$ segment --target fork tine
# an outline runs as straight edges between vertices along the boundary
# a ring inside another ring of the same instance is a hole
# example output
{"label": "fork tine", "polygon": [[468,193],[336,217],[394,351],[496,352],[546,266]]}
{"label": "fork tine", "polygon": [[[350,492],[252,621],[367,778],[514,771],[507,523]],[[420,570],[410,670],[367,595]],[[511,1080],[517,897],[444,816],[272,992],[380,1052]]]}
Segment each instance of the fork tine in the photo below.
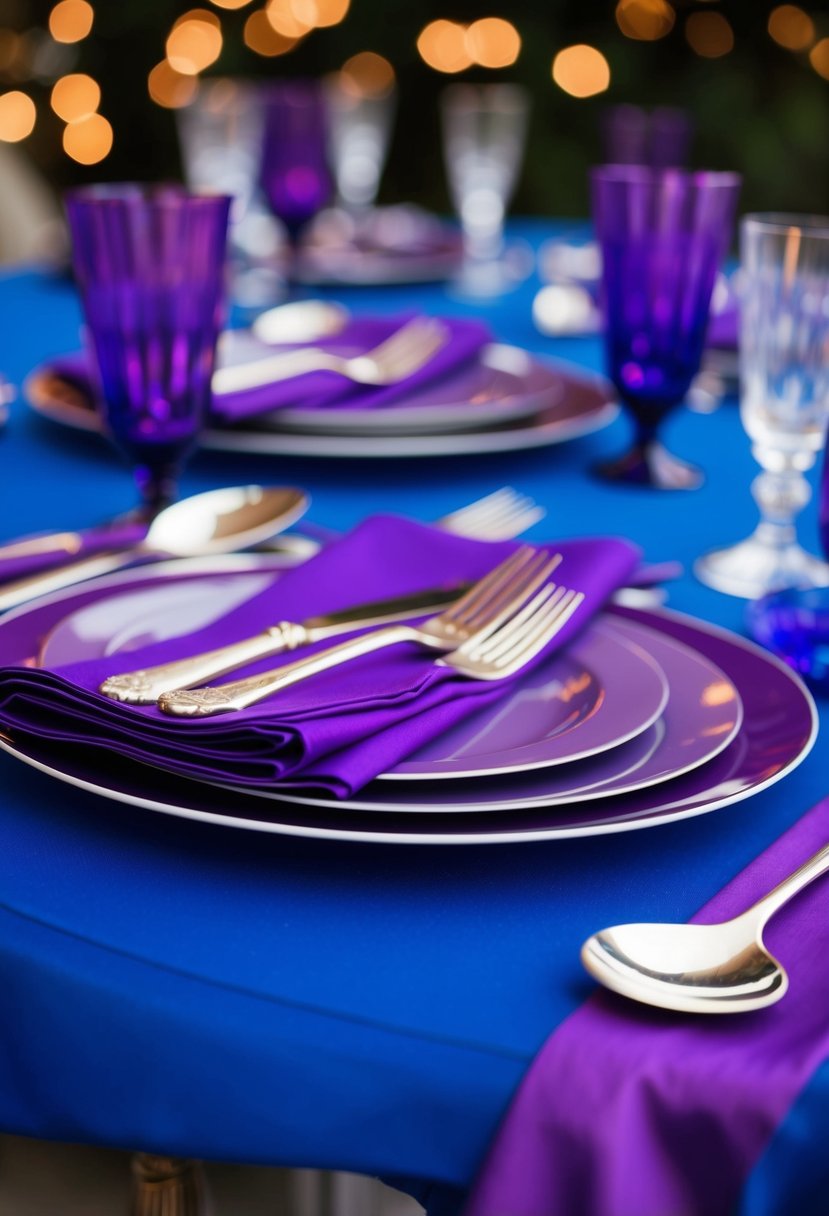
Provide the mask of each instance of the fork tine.
{"label": "fork tine", "polygon": [[375,357],[375,362],[381,364],[385,375],[399,379],[416,370],[444,345],[446,340],[446,332],[436,331],[423,334],[408,344],[405,349],[389,354],[388,352],[380,358]]}
{"label": "fork tine", "polygon": [[431,318],[416,317],[403,325],[368,354],[375,361],[384,363],[393,361],[410,350],[413,346],[417,346],[428,337],[445,332],[444,327]]}
{"label": "fork tine", "polygon": [[530,599],[526,602],[524,606],[500,627],[494,634],[482,639],[476,635],[465,645],[459,648],[460,652],[472,658],[487,661],[495,660],[502,651],[510,648],[516,638],[520,637],[532,618],[540,608],[551,600],[556,604],[567,594],[565,588],[548,583]]}
{"label": "fork tine", "polygon": [[544,563],[540,568],[535,567],[533,575],[529,580],[517,578],[511,589],[513,593],[512,598],[505,601],[504,596],[499,596],[495,604],[491,606],[485,617],[474,626],[476,639],[482,640],[496,631],[533,596],[547,579],[560,560],[561,556],[557,555]]}
{"label": "fork tine", "polygon": [[463,615],[463,624],[466,629],[477,632],[492,620],[496,614],[501,614],[503,609],[521,596],[525,598],[539,585],[539,575],[546,566],[545,554],[541,553],[535,555],[523,568],[510,578],[502,581],[484,602]]}
{"label": "fork tine", "polygon": [[529,619],[525,621],[523,626],[506,639],[494,654],[487,656],[487,661],[501,667],[510,667],[517,663],[523,663],[545,645],[564,625],[581,601],[578,593],[569,590],[539,606]]}
{"label": "fork tine", "polygon": [[491,590],[523,565],[533,556],[534,550],[529,546],[522,546],[475,584],[441,615],[441,621],[448,624],[455,624],[461,616],[475,604],[484,600]]}

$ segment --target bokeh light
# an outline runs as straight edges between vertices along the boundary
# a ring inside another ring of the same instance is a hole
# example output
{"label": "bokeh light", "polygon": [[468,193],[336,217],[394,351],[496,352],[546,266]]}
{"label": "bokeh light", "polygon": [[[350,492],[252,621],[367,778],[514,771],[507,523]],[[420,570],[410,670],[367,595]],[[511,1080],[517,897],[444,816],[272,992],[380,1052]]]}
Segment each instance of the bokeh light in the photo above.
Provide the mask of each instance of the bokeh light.
{"label": "bokeh light", "polygon": [[616,21],[621,31],[626,37],[637,40],[654,41],[666,36],[674,26],[676,14],[671,4],[664,0],[619,0],[616,9]]}
{"label": "bokeh light", "polygon": [[48,20],[49,31],[55,40],[64,43],[74,43],[82,40],[90,33],[94,19],[94,10],[88,0],[61,0],[51,11]]}
{"label": "bokeh light", "polygon": [[474,63],[487,68],[502,68],[512,65],[518,58],[521,48],[521,40],[517,30],[511,22],[500,18],[493,17],[476,20],[466,31],[465,43],[468,54]]}
{"label": "bokeh light", "polygon": [[177,72],[167,60],[163,60],[150,71],[147,82],[149,95],[153,102],[165,108],[173,109],[185,106],[193,99],[198,87],[197,79],[192,75],[187,75]]}
{"label": "bokeh light", "polygon": [[109,153],[113,144],[113,131],[110,123],[102,115],[95,113],[79,121],[68,124],[63,134],[63,149],[69,157],[81,164],[90,165],[100,163]]}
{"label": "bokeh light", "polygon": [[273,57],[281,55],[291,50],[297,43],[298,39],[280,34],[273,26],[264,10],[257,10],[248,17],[245,24],[243,37],[246,46],[255,53],[265,57]]}
{"label": "bokeh light", "polygon": [[731,25],[723,15],[717,12],[697,12],[691,14],[686,21],[685,30],[686,39],[691,47],[698,55],[708,58],[718,58],[730,52],[734,45],[734,35]]}
{"label": "bokeh light", "polygon": [[815,36],[815,25],[811,17],[799,7],[789,4],[784,4],[773,9],[768,18],[768,32],[772,39],[786,49],[797,51],[806,49],[813,43]]}
{"label": "bokeh light", "polygon": [[167,57],[171,65],[177,72],[187,75],[195,75],[207,68],[218,59],[222,49],[222,36],[219,18],[208,10],[194,9],[186,13],[176,21],[168,37],[166,44]]}
{"label": "bokeh light", "polygon": [[395,83],[395,73],[392,65],[385,57],[370,51],[364,51],[353,56],[344,63],[340,73],[340,82],[345,89],[355,97],[381,98],[388,95]]}
{"label": "bokeh light", "polygon": [[36,119],[36,110],[33,100],[26,94],[16,89],[0,95],[0,140],[7,142],[19,142],[30,135],[34,127]]}
{"label": "bokeh light", "polygon": [[251,3],[251,0],[210,0],[217,7],[227,10],[237,10],[242,8]]}
{"label": "bokeh light", "polygon": [[53,110],[64,122],[75,122],[97,111],[101,98],[101,91],[99,85],[91,76],[81,73],[73,73],[61,77],[54,85],[51,92],[50,101]]}
{"label": "bokeh light", "polygon": [[294,12],[298,19],[309,22],[309,27],[325,28],[337,25],[343,21],[350,8],[350,0],[293,0],[293,6]]}
{"label": "bokeh light", "polygon": [[815,71],[825,79],[829,80],[829,37],[820,40],[812,49],[809,56],[810,63]]}
{"label": "bokeh light", "polygon": [[424,62],[436,71],[453,74],[462,71],[471,66],[473,62],[468,50],[466,40],[466,28],[458,23],[441,19],[429,23],[421,32],[417,40],[417,49]]}
{"label": "bokeh light", "polygon": [[269,0],[265,10],[267,20],[276,32],[288,38],[297,39],[308,33],[315,26],[317,9],[314,0]]}
{"label": "bokeh light", "polygon": [[611,75],[608,61],[600,51],[588,44],[577,44],[563,49],[555,56],[552,66],[552,79],[565,92],[576,98],[584,98],[593,96],[604,91],[609,87]]}

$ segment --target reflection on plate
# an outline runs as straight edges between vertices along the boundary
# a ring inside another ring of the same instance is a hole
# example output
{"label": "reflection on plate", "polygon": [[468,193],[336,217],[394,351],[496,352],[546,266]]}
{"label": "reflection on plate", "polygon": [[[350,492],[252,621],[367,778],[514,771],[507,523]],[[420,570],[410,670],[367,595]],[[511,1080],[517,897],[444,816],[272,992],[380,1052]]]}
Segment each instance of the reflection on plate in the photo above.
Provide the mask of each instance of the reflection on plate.
{"label": "reflection on plate", "polygon": [[[231,428],[210,428],[200,437],[203,446],[220,450],[263,454],[342,458],[419,457],[509,451],[552,445],[584,435],[608,425],[618,414],[611,387],[605,380],[573,365],[558,361],[538,360],[529,355],[531,367],[526,374],[526,395],[533,397],[532,412],[516,418],[521,411],[512,405],[509,421],[462,432],[399,434],[317,434],[280,427],[274,430],[261,419]],[[39,414],[77,430],[99,431],[102,427],[92,399],[79,385],[44,368],[31,373],[24,386],[26,400]],[[488,347],[500,365],[499,372],[515,376],[515,358],[528,359],[526,353],[510,347]]]}
{"label": "reflection on plate", "polygon": [[[652,788],[576,804],[481,815],[465,813],[415,817],[410,814],[378,814],[335,807],[331,810],[277,804],[237,791],[200,784],[137,765],[126,772],[117,757],[109,761],[78,755],[78,749],[45,745],[41,740],[0,738],[0,747],[23,761],[66,782],[118,802],[224,826],[319,839],[382,844],[504,844],[603,834],[645,828],[713,811],[743,799],[775,783],[804,759],[814,742],[818,720],[813,701],[799,679],[786,666],[752,644],[726,632],[667,611],[627,610],[621,614],[696,649],[726,674],[743,700],[745,715],[739,734],[718,756],[693,771]],[[69,589],[7,614],[0,621],[0,663],[21,663],[36,653],[40,639],[68,612],[110,594],[113,587],[138,586],[149,574],[136,570],[102,579],[96,585]],[[169,572],[157,569],[152,577]]]}

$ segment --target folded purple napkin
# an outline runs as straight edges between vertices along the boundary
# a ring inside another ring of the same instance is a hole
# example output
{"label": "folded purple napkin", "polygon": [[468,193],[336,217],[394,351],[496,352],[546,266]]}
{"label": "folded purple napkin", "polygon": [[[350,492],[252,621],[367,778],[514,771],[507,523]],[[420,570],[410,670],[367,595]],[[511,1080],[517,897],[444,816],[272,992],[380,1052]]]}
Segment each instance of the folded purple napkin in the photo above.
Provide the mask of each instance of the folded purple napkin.
{"label": "folded purple napkin", "polygon": [[[803,1087],[829,1055],[829,890],[825,879],[808,888],[774,917],[764,934],[765,946],[786,965],[791,985],[782,1002],[764,1010],[732,1016],[707,1017],[660,1011],[605,992],[598,992],[552,1034],[529,1069],[490,1150],[465,1210],[465,1216],[725,1216],[735,1212],[742,1186]],[[716,923],[741,913],[829,841],[829,798],[810,811],[735,878],[692,919],[698,923]]]}
{"label": "folded purple napkin", "polygon": [[[15,735],[28,735],[111,752],[189,776],[258,787],[315,788],[344,798],[470,713],[503,695],[504,684],[468,680],[435,663],[436,656],[413,644],[402,644],[318,675],[248,709],[212,718],[191,720],[166,717],[154,707],[129,707],[105,698],[96,689],[107,675],[155,664],[228,643],[282,620],[294,620],[368,601],[479,579],[515,549],[515,542],[491,543],[469,540],[397,517],[375,516],[215,624],[197,633],[114,657],[80,663],[54,671],[23,668],[0,668],[0,727]],[[585,593],[585,602],[552,644],[565,645],[628,577],[639,559],[635,548],[621,539],[568,540],[554,547],[564,557],[555,574],[561,583]],[[253,674],[298,658],[295,653],[253,664],[240,674]]]}
{"label": "folded purple napkin", "polygon": [[[104,553],[129,548],[139,543],[146,536],[147,524],[126,521],[76,533],[79,548],[72,552],[56,550],[35,554],[4,557],[0,550],[0,584],[37,574],[42,571],[74,561]],[[10,546],[37,538],[26,537],[16,541],[1,542]]]}
{"label": "folded purple napkin", "polygon": [[[261,387],[214,396],[212,409],[216,420],[229,424],[281,408],[317,409],[322,408],[365,409],[384,408],[404,400],[408,402],[421,389],[451,374],[474,360],[492,337],[487,326],[475,320],[443,319],[449,335],[447,341],[426,364],[413,374],[393,384],[380,387],[358,385],[331,371],[310,372]],[[332,339],[312,344],[332,353],[348,357],[365,353],[387,339],[415,315],[407,314],[388,317],[355,317]],[[97,393],[96,382],[87,357],[81,353],[52,360],[45,369],[63,377],[92,397]],[[303,349],[287,345],[277,350]]]}
{"label": "folded purple napkin", "polygon": [[737,349],[739,337],[739,309],[736,299],[732,299],[723,311],[711,315],[707,333],[707,346],[725,350]]}

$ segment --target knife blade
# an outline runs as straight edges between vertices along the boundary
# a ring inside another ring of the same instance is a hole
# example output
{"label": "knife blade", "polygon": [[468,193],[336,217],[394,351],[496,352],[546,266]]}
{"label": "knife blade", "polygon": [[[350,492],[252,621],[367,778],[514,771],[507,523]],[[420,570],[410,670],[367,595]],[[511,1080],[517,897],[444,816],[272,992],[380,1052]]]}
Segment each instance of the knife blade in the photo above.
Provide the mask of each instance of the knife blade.
{"label": "knife blade", "polygon": [[162,693],[197,686],[260,659],[269,657],[364,628],[369,628],[438,612],[464,593],[471,584],[461,583],[451,587],[433,589],[393,598],[361,604],[342,610],[309,618],[300,623],[282,621],[255,635],[216,649],[165,664],[110,676],[100,686],[99,691],[113,700],[136,705],[154,704]]}

